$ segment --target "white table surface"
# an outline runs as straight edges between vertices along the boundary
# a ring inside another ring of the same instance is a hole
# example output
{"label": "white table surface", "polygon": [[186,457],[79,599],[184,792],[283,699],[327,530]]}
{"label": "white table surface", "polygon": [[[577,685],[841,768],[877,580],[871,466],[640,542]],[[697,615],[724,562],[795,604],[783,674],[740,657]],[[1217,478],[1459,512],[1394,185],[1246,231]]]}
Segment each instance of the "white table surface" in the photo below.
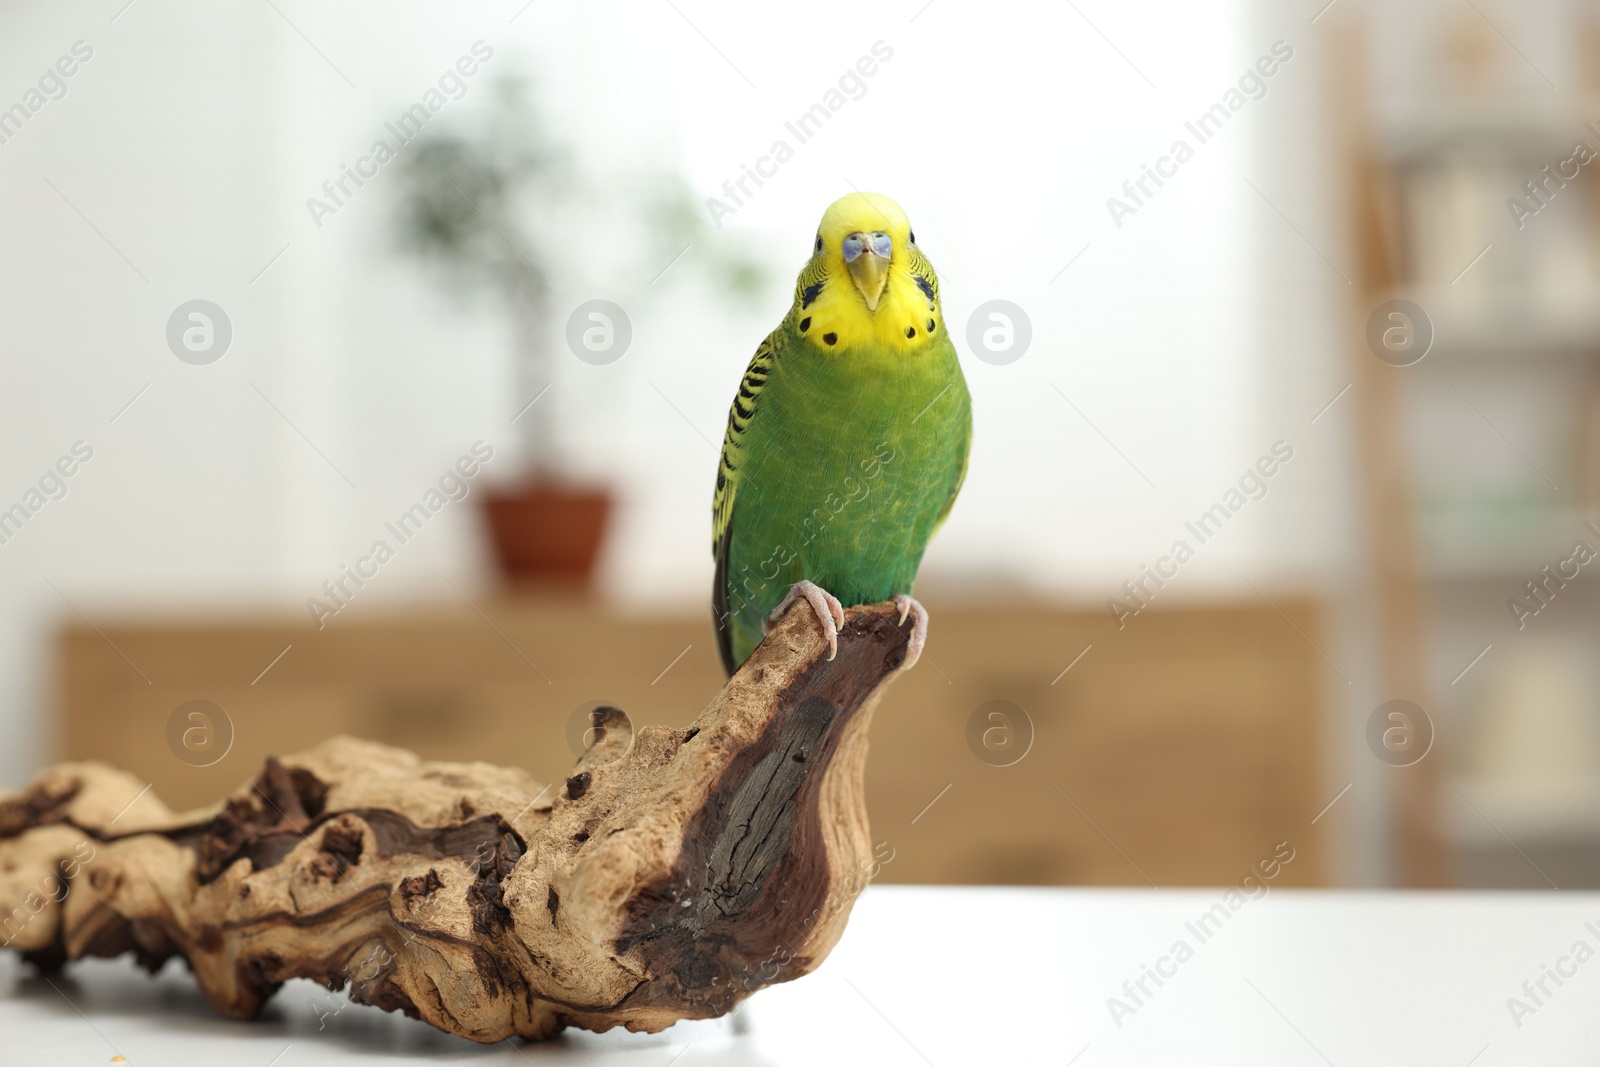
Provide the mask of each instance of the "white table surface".
{"label": "white table surface", "polygon": [[[1222,899],[1222,890],[975,889],[874,886],[863,895],[839,946],[817,974],[755,994],[731,1019],[680,1025],[658,1035],[571,1032],[554,1042],[480,1046],[376,1009],[342,1003],[309,981],[290,982],[253,1024],[224,1019],[213,1014],[176,960],[152,981],[126,961],[76,963],[50,986],[8,953],[0,964],[0,1064],[100,1065],[121,1054],[132,1065],[294,1067],[322,1064],[669,1065],[739,1064],[748,1067],[928,1064],[1222,1065],[1541,1065],[1600,1063],[1600,957],[1561,965],[1574,973],[1517,1024],[1506,1002],[1583,941],[1600,954],[1600,893],[1416,894],[1278,890],[1245,903],[1202,944],[1185,926]],[[1194,950],[1141,1005],[1117,1025],[1106,1003],[1182,939]]]}

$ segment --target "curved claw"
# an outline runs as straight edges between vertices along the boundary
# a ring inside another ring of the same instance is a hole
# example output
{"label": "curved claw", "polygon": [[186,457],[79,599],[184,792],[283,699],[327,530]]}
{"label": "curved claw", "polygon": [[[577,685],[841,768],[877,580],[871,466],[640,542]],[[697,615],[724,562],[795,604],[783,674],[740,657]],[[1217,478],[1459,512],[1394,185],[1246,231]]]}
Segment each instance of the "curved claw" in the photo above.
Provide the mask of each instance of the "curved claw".
{"label": "curved claw", "polygon": [[810,605],[829,644],[829,661],[837,656],[837,638],[839,630],[844,626],[844,610],[839,600],[830,593],[809,580],[801,580],[792,587],[784,599],[768,616],[769,623],[776,623],[795,600],[804,599]]}
{"label": "curved claw", "polygon": [[894,597],[894,604],[901,609],[899,623],[903,624],[908,616],[913,617],[913,627],[907,648],[906,658],[900,669],[909,670],[919,659],[926,640],[929,618],[926,609],[912,597],[904,594]]}

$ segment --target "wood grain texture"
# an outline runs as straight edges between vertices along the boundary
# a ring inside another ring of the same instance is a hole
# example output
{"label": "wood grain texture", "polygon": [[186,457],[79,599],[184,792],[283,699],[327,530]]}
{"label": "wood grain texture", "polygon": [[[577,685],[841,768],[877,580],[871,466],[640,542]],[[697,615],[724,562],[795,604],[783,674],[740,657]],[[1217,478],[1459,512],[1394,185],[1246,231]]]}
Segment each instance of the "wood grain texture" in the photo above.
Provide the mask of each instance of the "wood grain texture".
{"label": "wood grain texture", "polygon": [[544,787],[522,771],[478,763],[423,762],[407,751],[339,736],[298,755],[268,759],[255,779],[213,807],[175,815],[135,777],[96,762],[51,767],[22,792],[0,796],[0,942],[47,969],[82,957],[131,954],[152,970],[173,955],[185,957],[207,998],[220,1012],[248,1019],[290,978],[312,978],[362,1003],[402,1012],[480,1042],[549,1037],[566,1025],[656,1031],[684,1018],[717,1017],[763,986],[801,976],[820,964],[839,937],[872,858],[864,804],[864,767],[871,711],[904,657],[906,637],[890,604],[851,609],[832,661],[808,607],[800,602],[689,728],[608,729],[560,787]]}

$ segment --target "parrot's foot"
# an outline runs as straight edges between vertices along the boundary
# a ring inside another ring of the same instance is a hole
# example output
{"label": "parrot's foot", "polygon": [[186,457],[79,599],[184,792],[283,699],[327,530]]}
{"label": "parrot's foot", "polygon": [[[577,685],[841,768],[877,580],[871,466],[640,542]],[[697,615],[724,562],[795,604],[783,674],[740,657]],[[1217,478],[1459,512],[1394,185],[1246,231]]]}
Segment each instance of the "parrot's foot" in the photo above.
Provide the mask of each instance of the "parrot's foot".
{"label": "parrot's foot", "polygon": [[784,599],[768,616],[768,625],[776,623],[795,600],[804,598],[811,607],[829,644],[830,652],[828,659],[832,660],[837,654],[837,632],[844,624],[844,612],[840,601],[828,592],[809,580],[801,580],[792,587]]}
{"label": "parrot's foot", "polygon": [[913,620],[913,629],[908,643],[906,657],[900,669],[909,670],[919,659],[926,640],[929,618],[926,609],[916,600],[908,595],[899,595],[894,598],[894,602],[901,612],[899,621],[902,625],[909,615]]}

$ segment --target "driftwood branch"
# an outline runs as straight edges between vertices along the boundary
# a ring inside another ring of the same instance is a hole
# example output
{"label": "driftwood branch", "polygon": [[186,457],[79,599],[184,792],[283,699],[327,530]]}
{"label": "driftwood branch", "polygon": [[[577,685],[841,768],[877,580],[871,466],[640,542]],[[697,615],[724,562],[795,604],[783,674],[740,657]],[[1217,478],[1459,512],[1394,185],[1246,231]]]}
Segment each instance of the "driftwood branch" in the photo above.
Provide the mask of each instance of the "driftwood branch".
{"label": "driftwood branch", "polygon": [[689,728],[607,729],[564,783],[548,789],[518,770],[477,763],[430,763],[388,746],[338,736],[300,755],[268,759],[258,778],[215,807],[176,817],[135,777],[94,762],[57,765],[20,792],[0,796],[0,941],[42,967],[130,952],[151,971],[174,955],[186,958],[201,989],[220,1013],[252,1018],[287,979],[302,977],[476,1041],[548,1037],[566,1025],[656,1031],[684,1018],[718,1017],[759,987],[801,976],[818,966],[842,933],[853,899],[876,868],[864,807],[863,779],[871,708],[905,656],[906,635],[890,605],[851,609],[832,662],[808,606],[799,602]]}

